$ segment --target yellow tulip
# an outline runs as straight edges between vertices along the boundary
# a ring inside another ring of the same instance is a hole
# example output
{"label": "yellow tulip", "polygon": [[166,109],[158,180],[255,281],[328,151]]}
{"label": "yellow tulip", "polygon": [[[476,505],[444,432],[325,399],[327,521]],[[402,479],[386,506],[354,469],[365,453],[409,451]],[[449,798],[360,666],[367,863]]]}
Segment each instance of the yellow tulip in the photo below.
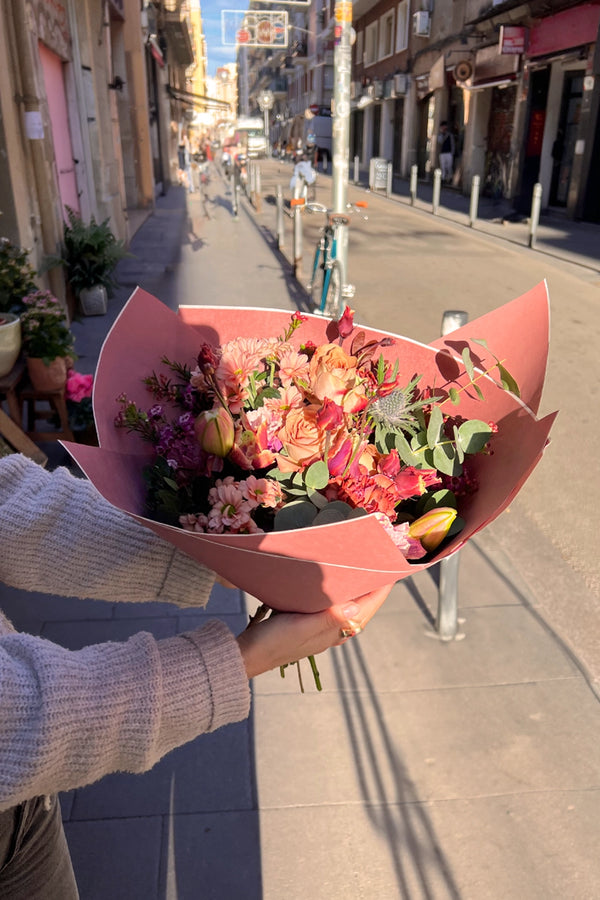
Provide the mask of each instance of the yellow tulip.
{"label": "yellow tulip", "polygon": [[409,525],[408,532],[409,536],[420,541],[424,549],[430,552],[436,549],[446,536],[457,515],[457,510],[447,507],[439,507],[431,510],[414,521]]}

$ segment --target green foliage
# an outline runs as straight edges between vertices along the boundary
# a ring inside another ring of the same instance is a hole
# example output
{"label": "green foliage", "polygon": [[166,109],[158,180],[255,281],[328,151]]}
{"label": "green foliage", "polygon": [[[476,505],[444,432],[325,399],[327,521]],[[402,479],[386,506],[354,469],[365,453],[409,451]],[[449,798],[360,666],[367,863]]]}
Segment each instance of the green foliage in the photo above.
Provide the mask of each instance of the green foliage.
{"label": "green foliage", "polygon": [[37,289],[34,271],[28,261],[28,252],[18,247],[6,238],[0,238],[0,312],[9,312],[20,315],[24,308],[22,301],[24,297]]}
{"label": "green foliage", "polygon": [[74,342],[73,336],[65,321],[63,309],[57,299],[49,291],[35,291],[23,299],[25,311],[21,314],[21,321],[23,345],[25,352],[29,357],[42,358],[47,364],[58,357],[74,356],[73,350]]}
{"label": "green foliage", "polygon": [[117,239],[110,229],[107,218],[99,224],[93,216],[87,225],[70,207],[66,207],[68,222],[64,229],[63,247],[60,255],[47,258],[43,266],[44,271],[59,265],[64,265],[67,278],[75,294],[79,295],[82,289],[101,285],[111,292],[116,285],[113,273],[118,262],[127,255],[124,242]]}

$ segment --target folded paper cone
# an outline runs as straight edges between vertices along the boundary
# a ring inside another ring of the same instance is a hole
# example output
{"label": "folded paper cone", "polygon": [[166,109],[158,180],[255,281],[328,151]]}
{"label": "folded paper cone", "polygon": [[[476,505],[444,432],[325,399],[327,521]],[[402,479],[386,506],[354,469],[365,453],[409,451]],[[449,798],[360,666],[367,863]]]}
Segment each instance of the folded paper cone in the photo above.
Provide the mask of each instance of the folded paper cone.
{"label": "folded paper cone", "polygon": [[[419,387],[459,387],[468,383],[461,357],[462,348],[468,344],[474,357],[488,362],[492,359],[474,339],[483,340],[522,386],[522,400],[502,389],[486,375],[478,382],[485,398],[482,402],[469,387],[462,392],[460,406],[451,408],[465,417],[496,421],[499,432],[493,436],[493,454],[472,456],[470,467],[481,485],[476,493],[461,499],[460,515],[466,523],[462,532],[425,563],[408,563],[373,515],[329,525],[251,535],[193,533],[153,521],[145,516],[145,486],[141,470],[153,458],[153,448],[113,424],[119,408],[115,399],[122,393],[142,407],[148,406],[148,393],[141,380],[152,372],[169,371],[159,362],[163,356],[194,367],[200,343],[207,341],[215,346],[237,337],[258,337],[281,334],[289,323],[290,311],[232,307],[180,307],[179,315],[139,288],[132,294],[103,344],[94,383],[93,405],[100,446],[63,444],[98,490],[111,504],[137,519],[166,540],[271,607],[279,610],[313,612],[422,571],[457,550],[466,540],[498,516],[518,492],[542,456],[555,413],[538,421],[531,406],[538,408],[545,373],[548,344],[548,298],[544,282],[531,292],[427,346],[407,338],[357,326],[369,338],[394,337],[394,344],[383,351],[389,360],[398,359],[400,372],[407,384],[415,374],[423,374]],[[296,345],[311,340],[318,344],[327,341],[330,322],[311,315],[291,339]]]}

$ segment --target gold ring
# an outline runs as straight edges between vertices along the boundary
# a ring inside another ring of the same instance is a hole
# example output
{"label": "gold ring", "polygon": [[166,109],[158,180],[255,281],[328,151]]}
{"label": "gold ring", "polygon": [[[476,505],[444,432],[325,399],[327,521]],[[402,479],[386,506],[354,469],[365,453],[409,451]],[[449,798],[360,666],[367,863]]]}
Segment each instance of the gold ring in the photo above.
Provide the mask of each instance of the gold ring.
{"label": "gold ring", "polygon": [[362,631],[362,627],[356,623],[351,623],[351,627],[345,628],[340,628],[340,638],[345,639],[359,635]]}

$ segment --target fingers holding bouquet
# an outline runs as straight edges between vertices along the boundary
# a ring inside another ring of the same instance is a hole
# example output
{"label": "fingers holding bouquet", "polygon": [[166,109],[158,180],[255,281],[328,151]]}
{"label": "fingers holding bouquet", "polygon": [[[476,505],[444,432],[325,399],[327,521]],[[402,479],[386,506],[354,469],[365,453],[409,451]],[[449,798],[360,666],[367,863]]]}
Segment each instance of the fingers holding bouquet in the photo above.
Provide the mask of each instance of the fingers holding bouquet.
{"label": "fingers holding bouquet", "polygon": [[294,613],[279,613],[264,619],[254,619],[246,630],[237,637],[248,676],[251,678],[275,668],[282,667],[307,657],[313,657],[334,646],[342,644],[351,637],[360,634],[388,596],[392,585],[377,589],[347,603],[332,606],[320,612],[310,614]]}

